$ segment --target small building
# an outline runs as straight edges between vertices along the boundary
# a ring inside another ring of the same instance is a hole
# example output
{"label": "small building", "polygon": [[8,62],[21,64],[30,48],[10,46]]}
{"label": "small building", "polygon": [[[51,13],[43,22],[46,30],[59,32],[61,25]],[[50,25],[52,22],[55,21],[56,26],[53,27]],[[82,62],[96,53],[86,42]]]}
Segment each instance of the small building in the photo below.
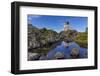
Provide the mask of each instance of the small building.
{"label": "small building", "polygon": [[71,25],[70,26],[69,22],[65,22],[64,25],[64,31],[71,30],[72,30]]}

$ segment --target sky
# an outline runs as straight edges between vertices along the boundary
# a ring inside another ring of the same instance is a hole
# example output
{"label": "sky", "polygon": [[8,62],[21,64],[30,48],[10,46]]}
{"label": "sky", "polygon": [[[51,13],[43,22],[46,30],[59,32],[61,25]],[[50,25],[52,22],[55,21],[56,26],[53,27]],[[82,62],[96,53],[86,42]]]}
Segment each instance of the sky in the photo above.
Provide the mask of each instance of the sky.
{"label": "sky", "polygon": [[59,33],[59,32],[64,31],[64,23],[68,21],[73,30],[77,30],[79,32],[84,32],[85,31],[87,26],[88,26],[88,17],[84,17],[70,16],[58,16],[44,15],[29,15],[27,16],[28,22],[29,23],[30,23],[34,26],[40,29],[44,28],[51,29]]}

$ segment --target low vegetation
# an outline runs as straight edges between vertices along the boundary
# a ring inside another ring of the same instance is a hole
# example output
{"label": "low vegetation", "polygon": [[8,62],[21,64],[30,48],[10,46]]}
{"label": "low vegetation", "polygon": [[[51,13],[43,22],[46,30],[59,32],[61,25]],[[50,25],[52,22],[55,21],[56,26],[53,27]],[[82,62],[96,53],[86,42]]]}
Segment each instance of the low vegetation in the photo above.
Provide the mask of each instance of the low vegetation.
{"label": "low vegetation", "polygon": [[86,32],[79,32],[74,40],[76,42],[81,46],[79,47],[82,47],[87,48],[88,46],[88,33]]}

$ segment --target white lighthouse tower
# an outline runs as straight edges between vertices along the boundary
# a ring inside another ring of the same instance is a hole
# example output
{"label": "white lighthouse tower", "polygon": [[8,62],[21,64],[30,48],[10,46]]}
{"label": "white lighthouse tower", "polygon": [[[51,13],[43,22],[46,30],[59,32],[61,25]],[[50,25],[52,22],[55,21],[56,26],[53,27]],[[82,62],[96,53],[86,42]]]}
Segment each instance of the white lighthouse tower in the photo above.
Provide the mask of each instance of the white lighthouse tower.
{"label": "white lighthouse tower", "polygon": [[65,22],[64,25],[64,31],[71,30],[72,30],[70,25],[69,22]]}

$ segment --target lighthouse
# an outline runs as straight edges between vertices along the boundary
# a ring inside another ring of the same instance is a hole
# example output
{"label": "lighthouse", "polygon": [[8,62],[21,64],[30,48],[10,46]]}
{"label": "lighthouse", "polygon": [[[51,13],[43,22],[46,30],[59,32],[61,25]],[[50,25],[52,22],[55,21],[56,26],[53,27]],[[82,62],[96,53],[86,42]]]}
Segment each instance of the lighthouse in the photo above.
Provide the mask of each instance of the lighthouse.
{"label": "lighthouse", "polygon": [[71,26],[70,26],[69,22],[65,22],[64,25],[64,31],[71,30]]}

